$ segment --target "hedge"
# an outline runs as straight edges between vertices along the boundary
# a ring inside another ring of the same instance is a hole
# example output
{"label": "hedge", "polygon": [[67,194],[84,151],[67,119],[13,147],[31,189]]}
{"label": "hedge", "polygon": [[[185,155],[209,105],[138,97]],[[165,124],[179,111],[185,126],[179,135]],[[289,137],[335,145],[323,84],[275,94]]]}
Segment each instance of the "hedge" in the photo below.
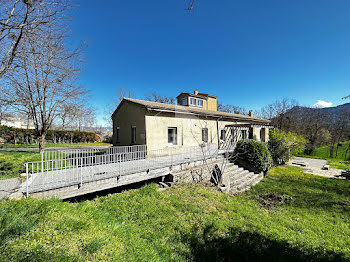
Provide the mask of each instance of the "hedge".
{"label": "hedge", "polygon": [[[99,137],[96,133],[79,131],[71,131],[53,130],[49,130],[46,136],[46,141],[53,143],[79,143],[94,142],[98,141]],[[36,130],[32,129],[26,129],[16,128],[5,126],[0,126],[0,140],[2,143],[21,144],[38,144],[38,138]]]}
{"label": "hedge", "polygon": [[235,158],[235,162],[251,170],[259,173],[264,171],[265,175],[272,166],[272,159],[269,151],[265,143],[259,142],[255,140],[251,139],[242,140],[238,141],[234,153]]}

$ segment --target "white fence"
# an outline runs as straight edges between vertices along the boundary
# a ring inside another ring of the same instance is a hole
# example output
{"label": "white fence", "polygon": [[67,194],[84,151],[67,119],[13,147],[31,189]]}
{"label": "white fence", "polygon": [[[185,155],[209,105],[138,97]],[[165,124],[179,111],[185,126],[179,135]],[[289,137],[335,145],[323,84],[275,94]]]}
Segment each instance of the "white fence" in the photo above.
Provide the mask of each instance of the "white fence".
{"label": "white fence", "polygon": [[209,144],[204,146],[190,147],[177,147],[160,150],[147,151],[146,146],[141,145],[122,147],[112,147],[105,149],[90,149],[64,150],[48,152],[44,152],[40,161],[26,163],[26,194],[48,190],[73,185],[82,185],[83,183],[117,177],[164,167],[171,166],[183,163],[207,159],[217,157],[218,152],[217,145],[213,144]]}

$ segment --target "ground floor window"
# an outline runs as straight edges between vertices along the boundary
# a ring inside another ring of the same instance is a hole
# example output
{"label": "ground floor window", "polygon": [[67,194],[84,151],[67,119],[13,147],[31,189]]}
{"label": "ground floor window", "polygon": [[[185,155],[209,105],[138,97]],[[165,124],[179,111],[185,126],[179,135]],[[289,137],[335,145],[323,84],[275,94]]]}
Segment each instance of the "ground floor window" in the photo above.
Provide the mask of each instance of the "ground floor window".
{"label": "ground floor window", "polygon": [[220,140],[223,140],[223,142],[226,138],[226,132],[223,128],[220,133]]}
{"label": "ground floor window", "polygon": [[202,128],[202,142],[207,143],[208,141],[208,128]]}
{"label": "ground floor window", "polygon": [[260,138],[261,142],[266,142],[266,132],[265,128],[261,128],[260,133]]}
{"label": "ground floor window", "polygon": [[169,127],[168,130],[168,143],[173,145],[177,145],[177,128],[175,127]]}
{"label": "ground floor window", "polygon": [[136,126],[132,126],[131,131],[131,142],[132,144],[136,144]]}
{"label": "ground floor window", "polygon": [[241,139],[247,139],[247,130],[242,130],[241,133]]}
{"label": "ground floor window", "polygon": [[253,139],[254,138],[253,129],[251,126],[249,129],[249,139]]}
{"label": "ground floor window", "polygon": [[116,142],[119,143],[120,141],[120,129],[121,128],[117,127],[116,132]]}

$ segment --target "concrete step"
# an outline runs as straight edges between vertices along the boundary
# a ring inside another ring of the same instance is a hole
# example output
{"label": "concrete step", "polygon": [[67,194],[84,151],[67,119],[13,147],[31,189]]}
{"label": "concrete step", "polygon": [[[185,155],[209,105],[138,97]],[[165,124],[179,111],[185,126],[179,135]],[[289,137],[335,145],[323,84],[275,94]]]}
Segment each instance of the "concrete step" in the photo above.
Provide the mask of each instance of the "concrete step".
{"label": "concrete step", "polygon": [[240,168],[236,165],[232,165],[228,166],[225,166],[224,170],[223,168],[223,173],[226,174],[228,174],[236,171]]}
{"label": "concrete step", "polygon": [[251,173],[247,173],[245,176],[238,179],[234,180],[231,182],[231,186],[236,187],[238,187],[245,183],[246,181],[250,181],[253,175]]}
{"label": "concrete step", "polygon": [[237,190],[239,191],[243,191],[247,190],[252,186],[258,183],[262,178],[263,177],[259,174],[254,174],[252,177],[238,186],[237,185]]}
{"label": "concrete step", "polygon": [[236,172],[230,174],[229,176],[231,181],[239,180],[246,177],[250,172],[247,170],[242,169],[244,170],[239,170]]}

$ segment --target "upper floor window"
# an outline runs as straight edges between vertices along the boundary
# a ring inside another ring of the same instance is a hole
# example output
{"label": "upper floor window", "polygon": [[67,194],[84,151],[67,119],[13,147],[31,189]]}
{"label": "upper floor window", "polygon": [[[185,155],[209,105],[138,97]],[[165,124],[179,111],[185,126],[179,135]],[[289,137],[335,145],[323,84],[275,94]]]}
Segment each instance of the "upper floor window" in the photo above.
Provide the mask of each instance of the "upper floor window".
{"label": "upper floor window", "polygon": [[184,98],[182,101],[182,105],[185,106],[189,105],[188,104],[188,98]]}
{"label": "upper floor window", "polygon": [[196,100],[198,100],[194,98],[190,98],[190,105],[194,105],[195,107],[196,104]]}
{"label": "upper floor window", "polygon": [[198,100],[198,105],[199,107],[203,107],[203,100],[199,99]]}

